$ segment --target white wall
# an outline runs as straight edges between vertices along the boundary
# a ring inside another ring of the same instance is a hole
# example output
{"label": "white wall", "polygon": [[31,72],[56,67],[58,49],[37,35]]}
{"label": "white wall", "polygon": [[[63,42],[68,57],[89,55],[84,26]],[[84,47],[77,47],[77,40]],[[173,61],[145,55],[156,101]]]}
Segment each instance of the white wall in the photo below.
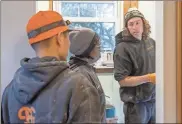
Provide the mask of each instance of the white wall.
{"label": "white wall", "polygon": [[41,10],[42,11],[50,9],[49,8],[49,0],[45,1],[36,1],[36,10],[37,12]]}
{"label": "white wall", "polygon": [[159,123],[163,123],[164,121],[164,89],[164,70],[163,72],[164,66],[164,48],[163,31],[163,2],[161,1],[159,1],[155,3],[156,5],[156,20],[155,26],[157,27],[155,31],[156,37],[156,75],[157,75],[156,80],[157,84],[156,82],[156,122]]}
{"label": "white wall", "polygon": [[113,105],[114,105],[116,109],[116,113],[115,113],[118,118],[118,123],[124,123],[123,105],[123,103],[120,99],[119,92],[119,83],[115,81],[114,76],[112,73],[108,73],[104,74],[98,74],[98,76],[102,86],[105,93],[105,95],[106,95],[110,97],[109,101],[110,100]]}
{"label": "white wall", "polygon": [[26,25],[28,21],[28,20],[35,12],[36,8],[35,3],[35,1],[1,1],[1,50],[1,94],[5,87],[9,84],[13,77],[15,72],[18,68],[20,65],[20,59],[21,59],[28,56],[30,57],[34,55],[34,54],[33,50],[29,46],[27,37],[26,32]]}
{"label": "white wall", "polygon": [[139,1],[138,5],[138,9],[143,13],[146,19],[147,21],[148,19],[150,26],[151,24],[151,35],[150,35],[153,39],[157,38],[155,36],[155,22],[156,18],[155,9],[155,1]]}

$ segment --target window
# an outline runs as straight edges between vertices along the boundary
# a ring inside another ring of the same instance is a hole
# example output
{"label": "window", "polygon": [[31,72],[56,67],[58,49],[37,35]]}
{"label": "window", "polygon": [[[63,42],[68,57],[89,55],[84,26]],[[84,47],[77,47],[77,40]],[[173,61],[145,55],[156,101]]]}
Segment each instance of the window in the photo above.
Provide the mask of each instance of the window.
{"label": "window", "polygon": [[59,12],[63,15],[64,20],[69,20],[72,22],[69,27],[72,28],[76,28],[85,27],[93,29],[94,31],[98,33],[101,38],[101,49],[102,53],[106,51],[109,52],[107,51],[113,52],[115,46],[115,42],[114,38],[116,34],[117,33],[121,30],[122,26],[121,22],[123,16],[121,6],[122,1],[54,1],[53,4],[53,9]]}
{"label": "window", "polygon": [[59,12],[63,15],[64,19],[67,19],[71,21],[72,23],[69,28],[87,27],[92,29],[98,33],[101,37],[102,49],[102,51],[113,51],[115,44],[114,37],[117,31],[119,26],[117,8],[118,2],[114,1],[99,1],[101,2],[95,1],[86,1],[82,2],[76,1],[55,1],[54,4],[54,10],[58,11]]}

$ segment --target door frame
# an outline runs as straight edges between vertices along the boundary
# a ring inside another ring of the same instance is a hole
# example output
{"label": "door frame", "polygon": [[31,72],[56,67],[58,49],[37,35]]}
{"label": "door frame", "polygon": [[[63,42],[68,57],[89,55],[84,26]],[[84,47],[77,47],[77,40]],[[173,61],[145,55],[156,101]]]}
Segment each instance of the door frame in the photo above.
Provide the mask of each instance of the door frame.
{"label": "door frame", "polygon": [[177,33],[177,123],[182,123],[182,53],[181,55],[182,51],[182,34],[181,36],[182,32],[182,2],[178,1],[177,3],[176,1],[177,8],[176,6],[177,10],[177,17],[176,21],[177,21],[176,25]]}

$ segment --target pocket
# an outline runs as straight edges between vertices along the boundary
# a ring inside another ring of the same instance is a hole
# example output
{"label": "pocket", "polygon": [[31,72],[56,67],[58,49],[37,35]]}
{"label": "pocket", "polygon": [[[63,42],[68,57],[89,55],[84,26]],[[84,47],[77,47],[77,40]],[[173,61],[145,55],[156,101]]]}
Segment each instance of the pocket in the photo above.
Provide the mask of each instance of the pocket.
{"label": "pocket", "polygon": [[120,91],[120,96],[121,100],[125,103],[138,103],[138,101],[136,101],[136,89],[134,88],[129,88],[123,87],[125,88],[121,87],[120,88],[119,93]]}
{"label": "pocket", "polygon": [[150,101],[152,98],[153,94],[155,94],[155,86],[153,84],[149,83],[144,83],[146,84],[143,84],[137,87],[136,90],[136,97],[138,101],[143,102]]}

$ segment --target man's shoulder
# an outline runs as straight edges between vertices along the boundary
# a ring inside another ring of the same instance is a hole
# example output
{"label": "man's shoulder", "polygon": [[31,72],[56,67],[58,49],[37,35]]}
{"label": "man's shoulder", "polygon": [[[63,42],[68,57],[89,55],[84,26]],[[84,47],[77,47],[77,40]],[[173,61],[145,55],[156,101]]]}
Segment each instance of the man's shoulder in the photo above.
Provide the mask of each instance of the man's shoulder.
{"label": "man's shoulder", "polygon": [[149,44],[151,44],[155,46],[155,40],[153,38],[149,37],[147,40]]}
{"label": "man's shoulder", "polygon": [[81,73],[84,77],[85,76],[89,75],[92,70],[93,72],[93,67],[91,65],[87,64],[84,64],[80,65],[73,69],[71,70],[77,73]]}
{"label": "man's shoulder", "polygon": [[124,48],[122,49],[129,47],[131,43],[129,42],[123,42],[119,43],[116,47],[117,48]]}
{"label": "man's shoulder", "polygon": [[73,88],[76,88],[76,86],[83,86],[81,85],[88,87],[92,87],[90,84],[89,79],[88,81],[87,77],[85,77],[84,73],[83,75],[84,71],[83,73],[79,68],[79,70],[75,71],[77,70],[69,70],[68,75],[69,79],[68,77],[69,81],[69,82],[72,86],[73,84]]}
{"label": "man's shoulder", "polygon": [[155,40],[153,38],[149,37],[148,40],[148,41],[156,43],[155,42]]}
{"label": "man's shoulder", "polygon": [[132,47],[130,43],[124,42],[119,43],[116,47],[115,46],[114,54],[120,54],[124,52],[128,52],[131,48]]}

